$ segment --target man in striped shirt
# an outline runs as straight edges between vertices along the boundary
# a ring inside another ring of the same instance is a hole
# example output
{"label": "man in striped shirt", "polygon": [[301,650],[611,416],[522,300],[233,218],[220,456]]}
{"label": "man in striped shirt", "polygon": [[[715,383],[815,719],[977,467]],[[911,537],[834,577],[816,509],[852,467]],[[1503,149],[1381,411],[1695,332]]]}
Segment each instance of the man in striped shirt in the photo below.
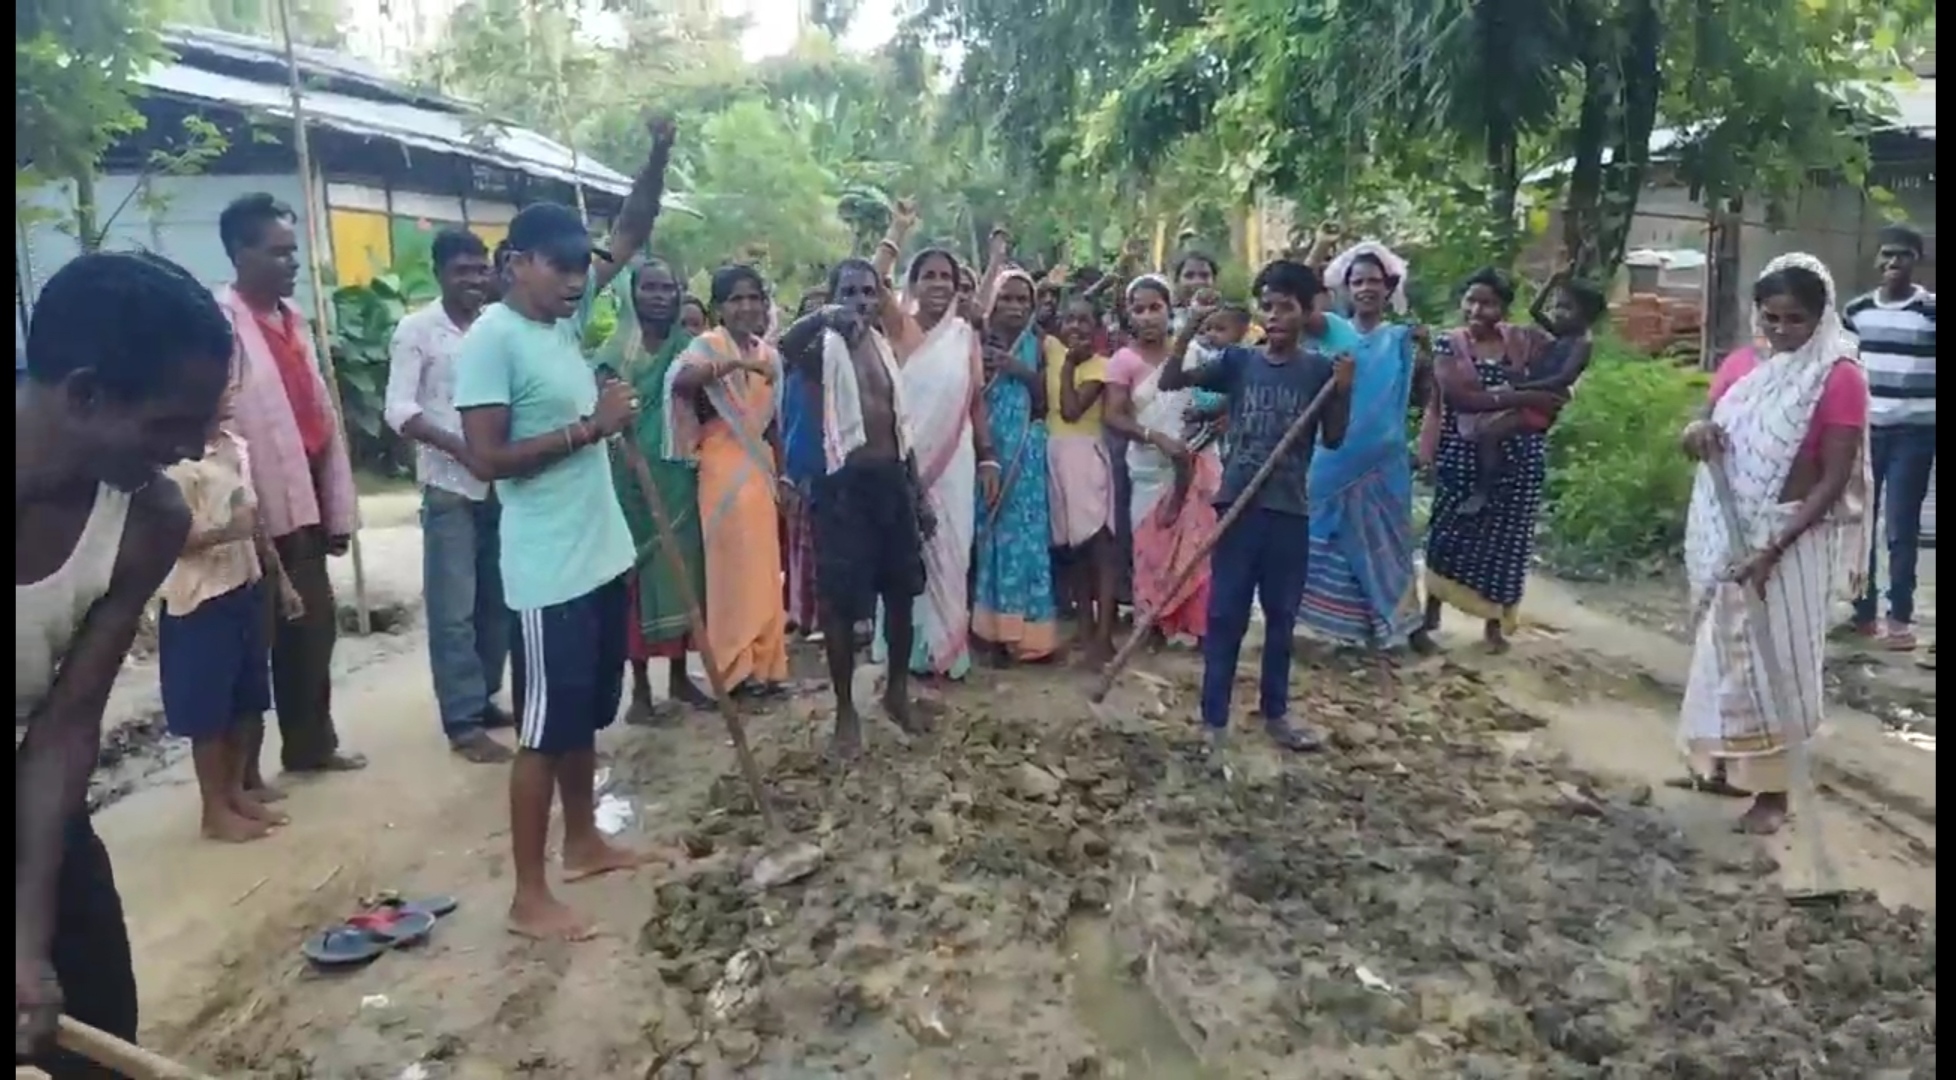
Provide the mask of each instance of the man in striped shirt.
{"label": "man in striped shirt", "polygon": [[1885,629],[1878,620],[1878,552],[1871,556],[1867,587],[1856,603],[1850,634],[1880,641],[1900,651],[1914,649],[1913,609],[1922,509],[1929,490],[1935,458],[1936,383],[1935,294],[1914,282],[1914,269],[1924,250],[1923,236],[1912,228],[1896,224],[1879,232],[1877,264],[1882,284],[1846,306],[1845,321],[1860,340],[1861,357],[1870,383],[1870,448],[1873,478],[1872,519],[1886,509],[1884,524],[1889,560],[1888,621]]}

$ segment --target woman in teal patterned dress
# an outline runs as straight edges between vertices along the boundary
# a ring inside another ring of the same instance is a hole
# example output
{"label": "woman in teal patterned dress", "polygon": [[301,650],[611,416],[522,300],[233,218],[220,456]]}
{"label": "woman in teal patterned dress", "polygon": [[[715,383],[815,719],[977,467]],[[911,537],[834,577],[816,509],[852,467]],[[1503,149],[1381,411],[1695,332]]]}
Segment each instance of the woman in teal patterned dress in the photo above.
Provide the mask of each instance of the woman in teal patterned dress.
{"label": "woman in teal patterned dress", "polygon": [[1041,335],[1031,323],[1036,287],[1028,274],[1015,268],[1002,271],[995,285],[985,332],[985,403],[1003,477],[997,505],[977,507],[972,637],[996,663],[1044,660],[1052,656],[1057,646],[1057,614],[1051,571],[1045,416],[1046,406]]}

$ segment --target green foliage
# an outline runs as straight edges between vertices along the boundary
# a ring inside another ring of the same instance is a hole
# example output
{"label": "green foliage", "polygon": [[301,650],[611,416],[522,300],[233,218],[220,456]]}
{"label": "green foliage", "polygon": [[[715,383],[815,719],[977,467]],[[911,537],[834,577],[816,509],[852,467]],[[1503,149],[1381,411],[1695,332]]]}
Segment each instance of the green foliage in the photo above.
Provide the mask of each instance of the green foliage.
{"label": "green foliage", "polygon": [[1678,449],[1678,432],[1704,401],[1708,379],[1704,373],[1645,358],[1617,341],[1599,340],[1597,352],[1577,392],[1550,435],[1543,552],[1559,572],[1586,577],[1601,577],[1646,570],[1679,559],[1693,476],[1691,465]]}
{"label": "green foliage", "polygon": [[353,460],[358,468],[382,476],[405,475],[412,469],[409,445],[385,425],[382,413],[390,363],[390,346],[396,326],[408,312],[439,298],[439,290],[430,267],[423,263],[405,263],[363,285],[337,287],[332,294],[333,325],[330,336],[330,347]]}
{"label": "green foliage", "polygon": [[26,0],[16,6],[16,204],[47,183],[70,182],[75,203],[73,231],[85,249],[96,247],[102,232],[95,220],[92,171],[104,151],[121,137],[141,129],[145,123],[132,101],[139,88],[135,78],[166,53],[157,37],[155,17],[142,0]]}

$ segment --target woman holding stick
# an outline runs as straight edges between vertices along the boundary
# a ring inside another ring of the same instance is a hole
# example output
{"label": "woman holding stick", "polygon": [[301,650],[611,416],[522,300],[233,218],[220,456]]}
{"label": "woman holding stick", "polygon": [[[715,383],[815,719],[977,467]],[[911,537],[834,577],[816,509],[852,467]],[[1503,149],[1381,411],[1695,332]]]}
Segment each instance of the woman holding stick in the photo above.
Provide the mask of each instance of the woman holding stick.
{"label": "woman holding stick", "polygon": [[[1855,596],[1870,537],[1862,513],[1870,486],[1867,454],[1869,389],[1855,346],[1836,312],[1833,282],[1822,264],[1809,255],[1792,254],[1771,261],[1754,288],[1755,326],[1766,347],[1748,346],[1725,358],[1713,379],[1707,413],[1684,430],[1683,452],[1699,462],[1686,531],[1686,563],[1699,622],[1680,720],[1680,739],[1694,775],[1755,799],[1736,827],[1753,834],[1774,834],[1787,819],[1790,778],[1788,747],[1818,735],[1824,707],[1822,665],[1830,604]],[[1735,548],[1713,470],[1722,470],[1730,486],[1730,512],[1745,534]]]}

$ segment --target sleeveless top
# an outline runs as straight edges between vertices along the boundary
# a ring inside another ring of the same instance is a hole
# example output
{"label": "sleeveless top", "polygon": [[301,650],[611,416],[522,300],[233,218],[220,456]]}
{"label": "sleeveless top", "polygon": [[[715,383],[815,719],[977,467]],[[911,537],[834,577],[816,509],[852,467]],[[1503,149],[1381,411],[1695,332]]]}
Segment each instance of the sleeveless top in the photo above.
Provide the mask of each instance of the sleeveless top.
{"label": "sleeveless top", "polygon": [[68,558],[55,572],[34,583],[16,585],[16,749],[23,740],[26,720],[44,704],[57,673],[90,609],[107,593],[118,556],[131,499],[130,494],[106,484],[99,484],[90,514]]}

